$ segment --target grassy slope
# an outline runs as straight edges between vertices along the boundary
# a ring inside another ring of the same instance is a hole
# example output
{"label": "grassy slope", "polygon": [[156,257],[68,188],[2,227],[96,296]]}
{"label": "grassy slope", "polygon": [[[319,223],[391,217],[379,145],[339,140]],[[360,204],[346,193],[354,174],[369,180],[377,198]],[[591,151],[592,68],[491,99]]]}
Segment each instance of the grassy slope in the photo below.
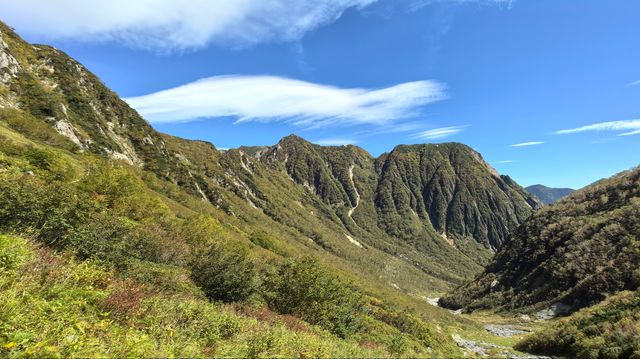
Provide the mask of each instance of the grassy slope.
{"label": "grassy slope", "polygon": [[[290,355],[313,349],[313,343],[327,342],[316,349],[321,355],[353,356],[354,350],[362,356],[378,356],[393,353],[408,355],[427,355],[458,352],[445,329],[452,325],[474,326],[467,322],[460,322],[445,312],[412,299],[380,282],[376,276],[362,272],[356,265],[330,254],[314,243],[276,222],[265,224],[259,211],[255,210],[256,217],[242,218],[234,217],[152,174],[118,162],[111,162],[89,154],[78,154],[25,137],[0,122],[0,172],[2,188],[18,195],[21,204],[5,197],[9,202],[0,205],[0,215],[18,222],[3,222],[3,230],[14,230],[58,249],[60,254],[52,254],[47,248],[36,249],[28,241],[25,248],[43,258],[35,262],[46,262],[51,256],[56,257],[52,268],[44,268],[35,283],[25,274],[23,280],[10,279],[0,287],[4,298],[32,298],[33,302],[6,304],[0,337],[9,355],[31,352],[42,355],[60,352],[66,355],[118,355],[128,353],[151,356],[180,355],[208,355],[211,344],[199,328],[198,315],[187,315],[164,306],[188,300],[187,311],[205,312],[214,324],[210,330],[215,333],[216,317],[229,315],[247,329],[219,338],[214,335],[216,352],[239,356],[258,350],[263,355]],[[275,314],[266,307],[259,290],[248,302],[233,305],[237,310],[208,302],[198,287],[189,279],[189,269],[184,259],[189,247],[179,236],[181,223],[187,223],[199,213],[208,213],[220,240],[241,243],[251,247],[251,259],[261,271],[269,271],[286,257],[294,258],[311,252],[338,276],[355,282],[357,291],[369,299],[368,313],[361,318],[366,325],[342,339],[317,327]],[[129,252],[121,258],[85,245],[62,245],[63,240],[86,230],[85,225],[100,226],[91,216],[81,224],[67,223],[69,211],[88,211],[97,217],[119,218],[140,233],[150,236],[143,248],[157,248],[157,251]],[[46,277],[49,272],[71,273],[87,266],[107,282],[123,281],[134,287],[142,287],[152,295],[136,305],[147,309],[126,314],[127,320],[123,326],[115,318],[122,308],[105,309],[102,302],[112,294],[110,284],[64,282],[64,277],[58,289],[56,280]],[[65,229],[57,236],[59,228],[47,229],[56,219],[32,223],[41,211],[30,209],[42,198],[54,211],[63,210]],[[276,246],[256,246],[248,238],[259,228],[267,230]],[[82,327],[68,346],[63,341],[62,329],[76,325]],[[175,327],[177,339],[167,338],[160,328],[165,325],[172,326],[175,320],[181,323]],[[248,334],[258,326],[267,343],[258,348],[251,347],[259,338]],[[292,321],[306,328],[301,332],[286,327],[281,322]],[[11,247],[24,240],[12,236],[2,243]],[[67,293],[49,294],[59,289],[79,296],[68,303]],[[87,323],[102,323],[106,328],[83,328]],[[59,198],[57,191],[64,198],[82,199],[70,204]],[[129,343],[121,336],[130,335],[141,343]],[[91,261],[78,262],[72,258],[73,253]],[[158,229],[155,225],[158,221],[167,225],[168,229]],[[106,317],[106,321],[94,320],[93,314]],[[134,332],[127,323],[133,323],[134,328],[149,328]],[[46,309],[63,304],[67,306],[59,310]],[[161,312],[165,322],[154,322]],[[21,274],[31,266],[14,269]],[[235,206],[248,205],[236,199]],[[49,136],[56,133],[48,126]],[[191,343],[188,348],[179,343]],[[108,171],[100,170],[105,165]]]}
{"label": "grassy slope", "polygon": [[211,303],[195,288],[185,283],[183,290],[172,293],[129,279],[123,280],[116,273],[90,261],[80,262],[69,256],[57,254],[30,241],[14,236],[0,236],[0,356],[7,357],[35,356],[40,357],[171,357],[219,356],[224,357],[300,357],[323,357],[384,356],[388,353],[382,348],[366,348],[353,341],[340,340],[325,331],[310,326],[294,318],[279,316],[267,310],[257,311],[261,320],[242,313],[241,308]]}

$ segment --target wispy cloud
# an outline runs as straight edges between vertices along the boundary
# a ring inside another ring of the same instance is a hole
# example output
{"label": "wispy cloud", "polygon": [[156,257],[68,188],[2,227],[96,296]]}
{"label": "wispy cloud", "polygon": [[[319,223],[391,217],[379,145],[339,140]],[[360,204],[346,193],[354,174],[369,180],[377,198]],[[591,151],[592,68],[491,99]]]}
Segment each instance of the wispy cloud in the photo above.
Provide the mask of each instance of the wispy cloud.
{"label": "wispy cloud", "polygon": [[420,81],[405,83],[383,89],[347,89],[273,76],[244,76],[234,75],[207,78],[178,87],[138,97],[127,98],[127,102],[151,122],[181,122],[204,118],[233,117],[239,122],[255,121],[260,122],[279,121],[312,128],[334,125],[375,124],[380,126],[418,115],[423,105],[446,98],[442,84],[431,81]]}
{"label": "wispy cloud", "polygon": [[440,139],[449,137],[458,133],[462,131],[466,126],[451,126],[449,127],[445,127],[428,130],[416,134],[411,138],[418,139]]}
{"label": "wispy cloud", "polygon": [[521,147],[539,145],[544,144],[544,142],[540,141],[533,141],[531,142],[526,142],[510,145],[510,147]]}
{"label": "wispy cloud", "polygon": [[501,161],[497,161],[491,163],[493,164],[505,164],[514,163],[517,161],[513,160],[505,160]]}
{"label": "wispy cloud", "polygon": [[339,138],[327,138],[329,139],[324,139],[313,141],[312,142],[319,145],[326,146],[334,146],[353,145],[358,143],[359,141],[358,140]]}
{"label": "wispy cloud", "polygon": [[634,81],[627,84],[627,87],[637,86],[640,85],[640,80],[636,80],[638,81]]}
{"label": "wispy cloud", "polygon": [[37,0],[0,0],[2,19],[24,33],[44,39],[70,39],[84,41],[118,41],[137,48],[168,50],[181,50],[202,47],[209,43],[221,43],[236,46],[246,46],[269,41],[294,41],[301,38],[306,33],[336,20],[349,8],[363,8],[378,0],[190,0],[186,1],[166,0],[118,0],[100,1],[66,0],[47,1]]}
{"label": "wispy cloud", "polygon": [[418,121],[395,121],[386,125],[378,126],[355,132],[359,137],[368,137],[391,134],[392,134],[421,131],[429,127],[422,119]]}
{"label": "wispy cloud", "polygon": [[[516,0],[448,0],[448,2],[460,4],[473,4],[490,5],[494,4],[506,6],[507,8],[511,8],[511,7]],[[409,9],[412,11],[416,11],[426,6],[434,4],[443,2],[443,0],[414,0],[409,2]]]}
{"label": "wispy cloud", "polygon": [[580,127],[576,128],[557,131],[556,134],[569,134],[585,132],[600,131],[611,131],[624,132],[617,136],[628,136],[633,135],[640,134],[640,119],[635,120],[616,121],[604,122],[598,123]]}

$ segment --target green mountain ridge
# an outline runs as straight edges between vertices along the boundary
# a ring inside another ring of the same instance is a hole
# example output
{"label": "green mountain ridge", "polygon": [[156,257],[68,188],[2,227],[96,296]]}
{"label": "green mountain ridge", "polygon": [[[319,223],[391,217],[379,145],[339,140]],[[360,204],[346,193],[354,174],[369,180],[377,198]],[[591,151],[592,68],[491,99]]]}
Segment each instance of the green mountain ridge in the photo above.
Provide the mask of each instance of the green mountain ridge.
{"label": "green mountain ridge", "polygon": [[624,290],[636,290],[640,285],[638,266],[640,262],[640,167],[589,186],[572,194],[564,200],[541,209],[517,229],[480,276],[441,299],[443,305],[450,308],[464,308],[471,310],[482,308],[497,308],[505,310],[538,310],[550,305],[559,303],[566,313],[598,303],[608,297]]}
{"label": "green mountain ridge", "polygon": [[353,222],[360,228],[371,231],[375,225],[390,235],[407,240],[440,236],[453,243],[457,239],[471,239],[488,248],[498,248],[511,230],[532,213],[541,204],[507,176],[501,176],[483,160],[481,155],[466,145],[455,143],[448,143],[433,145],[400,145],[376,159],[358,146],[323,147],[311,144],[296,136],[288,136],[277,145],[256,156],[265,162],[273,164],[283,163],[287,174],[296,182],[310,189],[325,202],[335,208],[345,223]]}
{"label": "green mountain ridge", "polygon": [[555,202],[569,195],[576,190],[569,188],[553,188],[538,184],[524,188],[527,191],[539,199],[542,203],[546,204],[550,204]]}

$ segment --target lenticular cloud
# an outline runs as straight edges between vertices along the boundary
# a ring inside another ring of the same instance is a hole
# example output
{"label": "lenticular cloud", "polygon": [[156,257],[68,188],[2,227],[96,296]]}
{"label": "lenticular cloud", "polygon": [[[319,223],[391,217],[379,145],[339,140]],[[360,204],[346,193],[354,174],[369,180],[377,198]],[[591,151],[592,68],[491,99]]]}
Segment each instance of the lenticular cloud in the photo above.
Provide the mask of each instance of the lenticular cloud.
{"label": "lenticular cloud", "polygon": [[238,122],[259,121],[263,122],[280,121],[308,127],[347,124],[384,124],[418,114],[422,106],[445,98],[443,86],[433,81],[416,81],[380,89],[341,88],[279,77],[267,76],[239,76],[235,75],[207,78],[178,87],[138,97],[129,98],[125,100],[150,121],[155,123],[188,121],[196,119],[223,117],[235,117]]}

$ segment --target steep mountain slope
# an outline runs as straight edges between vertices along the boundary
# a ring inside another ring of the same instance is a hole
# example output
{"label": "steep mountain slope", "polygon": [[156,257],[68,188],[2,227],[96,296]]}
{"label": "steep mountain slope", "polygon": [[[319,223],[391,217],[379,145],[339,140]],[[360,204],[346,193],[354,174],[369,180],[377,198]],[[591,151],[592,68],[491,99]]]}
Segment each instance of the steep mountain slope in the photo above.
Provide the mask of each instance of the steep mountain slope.
{"label": "steep mountain slope", "polygon": [[576,192],[564,200],[543,208],[537,212],[514,232],[511,239],[507,241],[483,274],[470,283],[464,285],[442,299],[441,303],[450,308],[465,308],[471,310],[481,308],[494,308],[526,310],[537,309],[553,304],[558,311],[568,312],[597,303],[610,295],[623,290],[636,290],[640,284],[640,200],[640,167],[595,184]]}
{"label": "steep mountain slope", "polygon": [[416,242],[439,238],[453,246],[464,243],[469,238],[488,248],[498,248],[510,230],[519,224],[539,206],[538,202],[508,177],[500,175],[484,161],[478,153],[465,145],[453,143],[434,145],[399,146],[390,153],[375,159],[363,150],[355,146],[323,147],[313,145],[295,136],[289,136],[259,157],[268,163],[283,163],[286,171],[292,179],[310,189],[335,210],[345,224],[353,223],[360,228],[372,232],[381,230],[390,236]]}
{"label": "steep mountain slope", "polygon": [[500,247],[510,230],[526,219],[538,205],[537,201],[528,194],[509,177],[501,176],[486,163],[479,154],[470,148],[461,144],[449,143],[438,145],[424,145],[400,146],[378,160],[379,180],[376,192],[376,202],[380,216],[380,222],[387,231],[399,236],[405,235],[416,236],[415,229],[405,220],[412,217],[420,222],[431,224],[431,228],[445,238],[472,238],[484,245],[495,249]]}
{"label": "steep mountain slope", "polygon": [[542,185],[535,185],[529,186],[525,188],[528,192],[537,197],[542,203],[546,204],[550,204],[555,202],[569,195],[576,191],[569,188],[552,188]]}
{"label": "steep mountain slope", "polygon": [[499,247],[507,233],[529,215],[538,204],[510,179],[498,176],[471,148],[456,144],[400,147],[376,160],[358,147],[319,147],[291,135],[274,147],[249,148],[220,152],[211,144],[185,140],[157,133],[134,111],[77,62],[52,47],[28,45],[2,24],[3,82],[3,117],[12,129],[24,132],[44,122],[58,131],[57,139],[70,149],[118,159],[151,172],[232,215],[254,223],[265,223],[260,217],[265,215],[282,226],[292,228],[333,254],[349,260],[364,261],[358,247],[377,251],[381,261],[388,261],[389,254],[414,268],[407,271],[432,277],[421,281],[423,288],[441,289],[476,274],[492,254],[491,250]]}
{"label": "steep mountain slope", "polygon": [[472,273],[470,269],[435,269],[431,274],[414,264],[430,260],[410,246],[398,246],[393,254],[348,240],[348,231],[327,205],[281,172],[272,169],[239,150],[220,152],[211,144],[159,134],[78,64],[55,49],[25,44],[5,26],[0,27],[0,59],[0,235],[0,356],[214,356],[254,357],[261,356],[427,356],[460,355],[446,325],[469,325],[429,306],[420,297],[433,290],[442,290]]}

